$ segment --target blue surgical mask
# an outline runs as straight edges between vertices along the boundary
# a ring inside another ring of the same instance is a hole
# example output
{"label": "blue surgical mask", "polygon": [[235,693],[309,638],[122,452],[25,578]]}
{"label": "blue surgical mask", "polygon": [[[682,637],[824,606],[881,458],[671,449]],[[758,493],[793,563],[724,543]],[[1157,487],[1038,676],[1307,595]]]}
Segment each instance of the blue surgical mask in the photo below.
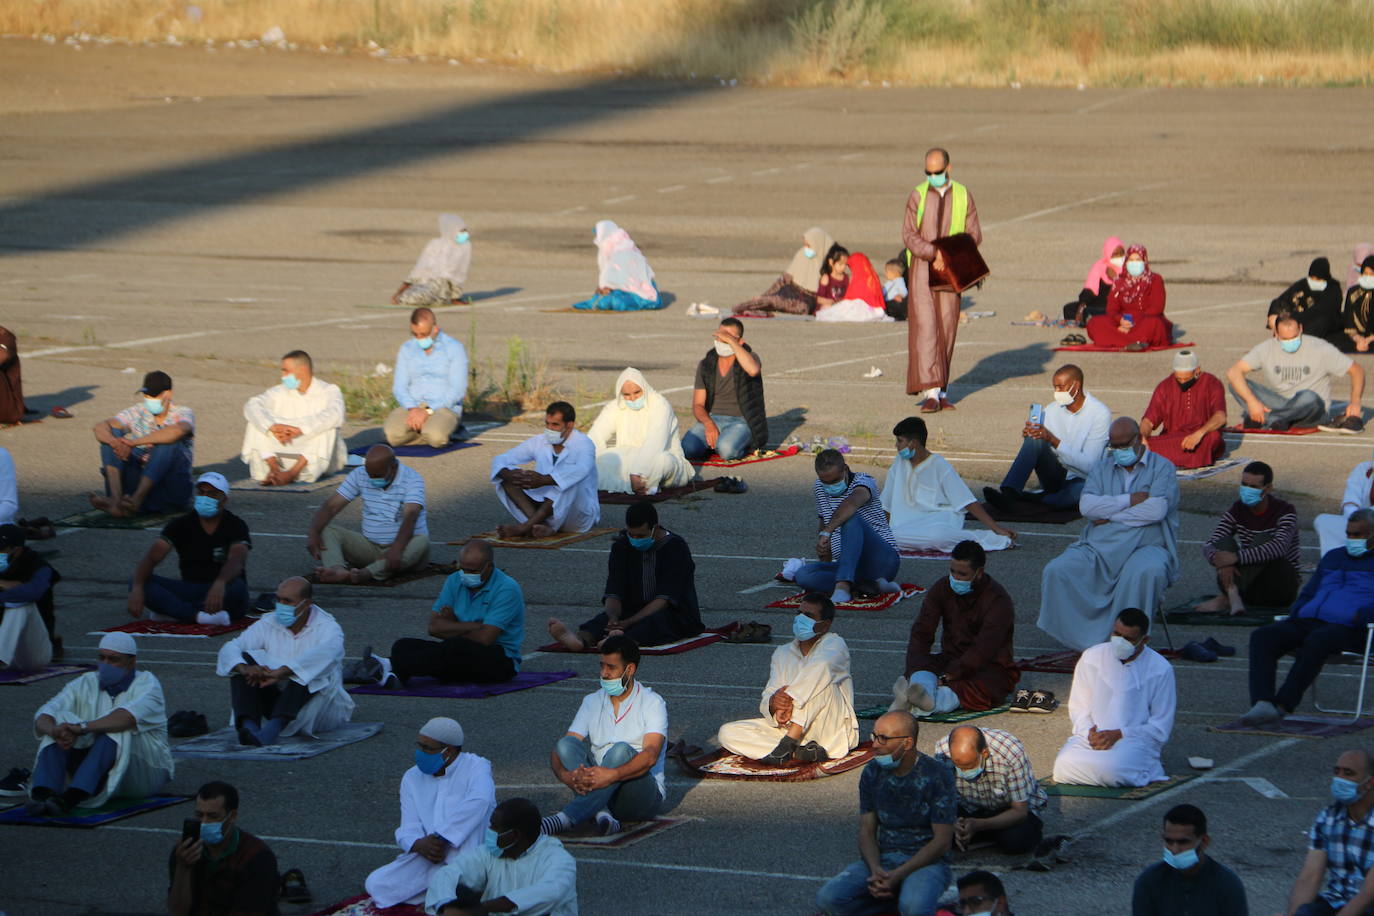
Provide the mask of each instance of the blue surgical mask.
{"label": "blue surgical mask", "polygon": [[959,777],[967,781],[973,781],[984,772],[984,768],[981,764],[978,766],[967,770],[955,768]]}
{"label": "blue surgical mask", "polygon": [[901,763],[901,757],[890,754],[884,755],[876,755],[872,758],[873,762],[883,769],[888,770],[894,769]]}
{"label": "blue surgical mask", "polygon": [[426,337],[417,340],[418,346],[423,350],[429,350],[434,344],[434,337]]}
{"label": "blue surgical mask", "polygon": [[1346,551],[1352,557],[1359,557],[1364,555],[1368,550],[1367,540],[1347,538],[1346,543]]}
{"label": "blue surgical mask", "polygon": [[1176,854],[1166,847],[1163,853],[1163,858],[1166,863],[1177,870],[1189,870],[1198,864],[1199,856],[1196,848],[1186,850]]}
{"label": "blue surgical mask", "polygon": [[456,234],[454,238],[458,244],[465,244],[470,240],[470,235],[468,231],[464,230]]}
{"label": "blue surgical mask", "polygon": [[600,685],[602,690],[610,697],[617,697],[624,693],[626,688],[623,679],[618,678],[616,679],[600,679]]}
{"label": "blue surgical mask", "polygon": [[379,489],[383,489],[387,487],[388,481],[386,477],[378,478],[369,477],[369,484],[373,487]]}
{"label": "blue surgical mask", "polygon": [[633,410],[639,410],[643,408],[647,401],[647,396],[643,395],[636,399],[624,399],[624,402],[627,407]]}
{"label": "blue surgical mask", "polygon": [[1139,277],[1145,272],[1145,262],[1137,260],[1135,261],[1127,261],[1125,265],[1126,272],[1133,277]]}
{"label": "blue surgical mask", "polygon": [[915,456],[915,451],[910,448],[902,448],[898,450],[897,454],[900,459],[907,460],[912,460]]}
{"label": "blue surgical mask", "polygon": [[149,413],[155,416],[162,414],[166,408],[161,398],[153,398],[145,397],[144,400],[145,407]]}
{"label": "blue surgical mask", "polygon": [[966,595],[970,593],[973,587],[973,580],[961,580],[956,578],[952,575],[948,575],[948,582],[951,589],[956,595]]}
{"label": "blue surgical mask", "polygon": [[414,761],[416,768],[426,775],[433,776],[445,767],[446,763],[442,753],[428,753],[416,747],[414,754]]}
{"label": "blue surgical mask", "polygon": [[647,551],[654,545],[654,539],[652,535],[647,537],[639,538],[626,535],[630,545],[637,550],[642,551]]}
{"label": "blue surgical mask", "polygon": [[1295,353],[1300,349],[1302,340],[1302,335],[1300,334],[1293,338],[1279,341],[1282,350],[1287,353]]}
{"label": "blue surgical mask", "polygon": [[928,176],[928,181],[930,186],[937,189],[944,186],[948,179],[947,173],[943,171],[940,173]]}
{"label": "blue surgical mask", "polygon": [[194,498],[194,508],[197,514],[203,518],[211,518],[218,514],[220,510],[220,502],[215,498],[207,495],[197,494]]}
{"label": "blue surgical mask", "polygon": [[107,689],[116,685],[128,675],[128,670],[118,666],[103,662],[98,662],[97,667],[98,683],[101,688]]}
{"label": "blue surgical mask", "polygon": [[500,834],[488,827],[484,831],[484,838],[483,845],[486,851],[493,857],[501,857],[504,851],[499,843]]}
{"label": "blue surgical mask", "polygon": [[0,572],[8,571],[10,564],[10,556],[8,553],[0,552]]}
{"label": "blue surgical mask", "polygon": [[1337,803],[1349,804],[1359,799],[1363,793],[1358,783],[1339,777],[1333,777],[1331,783],[1331,796]]}
{"label": "blue surgical mask", "polygon": [[200,825],[200,838],[203,843],[207,845],[216,845],[222,842],[224,837],[224,823],[220,821],[202,821]]}
{"label": "blue surgical mask", "polygon": [[292,605],[279,602],[276,602],[274,608],[274,618],[280,625],[289,627],[295,623],[296,615],[296,607]]}
{"label": "blue surgical mask", "polygon": [[842,496],[847,490],[849,485],[847,480],[843,478],[833,483],[822,484],[824,491],[831,496]]}
{"label": "blue surgical mask", "polygon": [[483,585],[482,574],[460,570],[460,579],[463,585],[471,589],[475,589],[479,588]]}
{"label": "blue surgical mask", "polygon": [[808,259],[814,259],[816,256],[816,250],[809,246],[804,246],[802,250],[804,257]]}
{"label": "blue surgical mask", "polygon": [[815,637],[815,621],[811,618],[804,614],[800,613],[794,616],[792,623],[792,632],[795,639],[799,641],[806,641]]}
{"label": "blue surgical mask", "polygon": [[1109,449],[1116,464],[1122,467],[1128,467],[1132,466],[1138,462],[1139,457],[1134,447],[1129,447],[1125,448],[1113,448]]}
{"label": "blue surgical mask", "polygon": [[300,379],[292,373],[281,377],[281,385],[288,390],[297,390],[300,385]]}
{"label": "blue surgical mask", "polygon": [[1242,503],[1247,506],[1254,506],[1259,504],[1262,500],[1264,496],[1263,489],[1249,486],[1243,484],[1239,486],[1239,498]]}

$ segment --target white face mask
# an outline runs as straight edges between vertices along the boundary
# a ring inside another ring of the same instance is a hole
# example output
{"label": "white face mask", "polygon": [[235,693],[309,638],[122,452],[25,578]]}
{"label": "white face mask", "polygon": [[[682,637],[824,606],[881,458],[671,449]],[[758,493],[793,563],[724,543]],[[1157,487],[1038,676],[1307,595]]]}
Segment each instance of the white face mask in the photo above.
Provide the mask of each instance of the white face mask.
{"label": "white face mask", "polygon": [[1116,270],[1120,271],[1122,268],[1125,260],[1124,256],[1110,257],[1109,262]]}
{"label": "white face mask", "polygon": [[1062,406],[1069,406],[1075,399],[1076,395],[1069,391],[1057,390],[1053,392],[1053,400],[1058,404]]}
{"label": "white face mask", "polygon": [[1360,288],[1367,290],[1374,290],[1374,275],[1367,275],[1363,274],[1358,277],[1357,283]]}
{"label": "white face mask", "polygon": [[1310,289],[1314,292],[1324,291],[1328,284],[1328,281],[1322,280],[1315,280],[1310,277],[1307,278],[1307,283]]}
{"label": "white face mask", "polygon": [[734,355],[734,348],[729,344],[717,340],[714,344],[714,348],[717,355],[722,358],[730,357]]}
{"label": "white face mask", "polygon": [[558,445],[564,440],[564,434],[561,432],[545,428],[542,433],[548,441],[553,445]]}
{"label": "white face mask", "polygon": [[1128,659],[1135,653],[1137,646],[1130,641],[1120,636],[1113,635],[1109,640],[1113,653],[1119,660],[1124,662]]}

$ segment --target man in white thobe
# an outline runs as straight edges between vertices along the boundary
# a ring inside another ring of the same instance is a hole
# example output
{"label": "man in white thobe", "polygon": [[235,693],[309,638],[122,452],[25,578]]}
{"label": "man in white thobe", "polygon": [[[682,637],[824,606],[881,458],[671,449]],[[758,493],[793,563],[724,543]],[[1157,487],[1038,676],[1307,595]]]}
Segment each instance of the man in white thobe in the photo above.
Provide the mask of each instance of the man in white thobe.
{"label": "man in white thobe", "polygon": [[413,766],[404,773],[400,787],[401,822],[394,835],[401,852],[394,861],[371,872],[364,887],[378,909],[403,903],[418,904],[423,901],[433,873],[465,851],[478,849],[496,803],[490,761],[463,750],[464,734],[461,725],[453,718],[439,717],[430,720],[419,730]]}
{"label": "man in white thobe", "polygon": [[[947,460],[926,448],[927,426],[920,417],[907,417],[893,428],[897,456],[888,473],[881,492],[881,505],[888,514],[890,527],[900,549],[949,551],[962,540],[974,540],[987,551],[1002,550],[1012,546],[1016,533],[993,520]],[[965,530],[964,523],[965,511],[971,512],[988,530]]]}
{"label": "man in white thobe", "polygon": [[[600,520],[597,481],[596,449],[590,438],[576,429],[576,415],[573,405],[560,401],[547,407],[544,431],[491,460],[491,479],[495,485],[498,498],[519,524],[498,526],[498,537],[548,537],[558,532],[586,532]],[[531,463],[533,470],[521,466]]]}
{"label": "man in white thobe", "polygon": [[1069,711],[1073,732],[1056,757],[1052,778],[1059,783],[1116,787],[1139,787],[1168,778],[1160,761],[1161,750],[1170,738],[1176,707],[1175,675],[1169,662],[1148,646],[1149,618],[1139,609],[1126,609],[1116,618],[1109,641],[1085,649],[1076,665],[1069,700]]}
{"label": "man in white thobe", "polygon": [[344,467],[347,456],[341,429],[345,416],[344,401],[340,387],[314,376],[311,358],[304,350],[293,350],[281,359],[281,382],[247,401],[243,410],[247,422],[240,458],[248,464],[251,478],[265,486],[285,485],[295,482],[313,482]]}
{"label": "man in white thobe", "polygon": [[355,703],[343,687],[344,633],[334,617],[313,604],[311,584],[302,577],[290,577],[278,585],[273,610],[219,650],[216,675],[229,678],[234,721],[241,744],[266,747],[280,738],[300,734],[314,736],[349,722]]}
{"label": "man in white thobe", "polygon": [[153,673],[137,668],[137,644],[128,633],[117,632],[104,634],[98,646],[98,670],[78,676],[38,709],[34,719],[35,734],[42,739],[34,765],[27,815],[62,816],[73,808],[94,809],[115,797],[142,798],[157,793],[173,775],[174,765],[168,744],[165,705],[161,685]]}
{"label": "man in white thobe", "polygon": [[483,844],[460,854],[453,862],[434,871],[424,903],[425,912],[442,916],[477,916],[489,913],[518,913],[522,916],[577,916],[576,862],[555,836],[540,836],[540,815],[533,803],[523,798],[512,798],[497,805],[490,818]]}
{"label": "man in white thobe", "polygon": [[1179,489],[1174,464],[1143,447],[1136,420],[1119,417],[1109,428],[1108,454],[1094,466],[1080,496],[1079,509],[1088,523],[1079,539],[1042,569],[1042,604],[1037,625],[1045,632],[1070,648],[1082,650],[1106,640],[1116,615],[1125,608],[1142,608],[1150,615],[1160,606],[1164,592],[1179,576],[1177,548]]}
{"label": "man in white thobe", "polygon": [[831,631],[835,611],[830,598],[811,593],[804,598],[792,624],[794,640],[777,648],[772,655],[769,680],[763,691],[760,706],[761,718],[728,722],[721,727],[717,739],[727,751],[764,763],[780,765],[791,759],[807,762],[841,758],[858,744],[858,729],[854,709],[849,650],[843,638]]}

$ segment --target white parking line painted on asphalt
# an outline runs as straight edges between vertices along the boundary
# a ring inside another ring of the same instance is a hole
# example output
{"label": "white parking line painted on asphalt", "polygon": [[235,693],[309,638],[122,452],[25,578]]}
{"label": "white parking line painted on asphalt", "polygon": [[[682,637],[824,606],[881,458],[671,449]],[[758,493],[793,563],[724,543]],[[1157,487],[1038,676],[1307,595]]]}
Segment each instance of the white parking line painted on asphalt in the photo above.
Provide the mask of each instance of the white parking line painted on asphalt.
{"label": "white parking line painted on asphalt", "polygon": [[1135,193],[1164,187],[1172,182],[1156,182],[1127,189],[1109,192],[1091,197],[1047,208],[1005,220],[993,223],[984,224],[982,228],[991,229],[1004,227],[1101,201],[1113,199]]}

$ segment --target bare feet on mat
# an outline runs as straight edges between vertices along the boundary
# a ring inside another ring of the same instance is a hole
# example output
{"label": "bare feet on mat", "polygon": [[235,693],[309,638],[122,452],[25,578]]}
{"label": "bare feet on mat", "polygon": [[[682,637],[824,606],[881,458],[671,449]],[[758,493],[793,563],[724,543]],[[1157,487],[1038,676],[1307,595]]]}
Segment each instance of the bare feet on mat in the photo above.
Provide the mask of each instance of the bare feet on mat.
{"label": "bare feet on mat", "polygon": [[373,572],[366,568],[354,568],[347,571],[347,581],[353,584],[364,584],[374,580]]}
{"label": "bare feet on mat", "polygon": [[1206,601],[1200,603],[1193,608],[1194,612],[1199,613],[1220,613],[1230,611],[1230,603],[1228,599],[1225,595],[1217,595]]}
{"label": "bare feet on mat", "polygon": [[548,625],[548,631],[551,637],[573,652],[581,652],[585,647],[581,639],[562,622],[555,618],[549,618]]}
{"label": "bare feet on mat", "polygon": [[497,528],[497,534],[500,539],[513,539],[529,537],[533,526],[528,522],[524,522],[517,524],[499,525]]}
{"label": "bare feet on mat", "polygon": [[113,517],[125,517],[125,512],[120,502],[114,499],[94,492],[88,494],[88,499],[92,507]]}
{"label": "bare feet on mat", "polygon": [[315,577],[318,582],[326,584],[342,584],[351,581],[348,569],[341,566],[336,566],[332,567],[318,567],[315,571]]}
{"label": "bare feet on mat", "polygon": [[553,536],[557,533],[555,529],[547,525],[541,524],[537,524],[530,527],[529,535],[534,538],[541,539],[549,538]]}

